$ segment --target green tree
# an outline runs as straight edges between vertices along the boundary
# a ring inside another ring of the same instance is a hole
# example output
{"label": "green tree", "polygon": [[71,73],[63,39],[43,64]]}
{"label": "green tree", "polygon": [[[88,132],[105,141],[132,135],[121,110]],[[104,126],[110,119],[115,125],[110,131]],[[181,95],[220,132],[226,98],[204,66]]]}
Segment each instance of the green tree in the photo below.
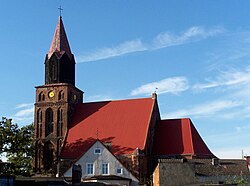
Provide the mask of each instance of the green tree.
{"label": "green tree", "polygon": [[4,153],[7,158],[7,164],[6,162],[2,168],[2,173],[7,174],[12,174],[16,175],[29,176],[32,172],[32,157],[34,148],[33,145],[33,141],[34,129],[33,124],[32,124],[19,128],[17,124],[13,124],[11,119],[6,119],[8,118],[3,117],[1,122],[0,123],[0,154]]}

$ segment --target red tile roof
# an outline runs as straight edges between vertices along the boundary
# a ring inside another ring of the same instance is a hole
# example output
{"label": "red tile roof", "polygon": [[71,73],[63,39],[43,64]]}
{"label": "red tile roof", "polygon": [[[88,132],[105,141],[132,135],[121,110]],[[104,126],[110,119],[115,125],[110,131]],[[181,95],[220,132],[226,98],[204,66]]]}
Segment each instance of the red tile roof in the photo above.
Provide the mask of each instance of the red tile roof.
{"label": "red tile roof", "polygon": [[69,129],[65,145],[60,156],[63,158],[70,158],[75,159],[80,157],[96,140],[96,138],[100,139],[103,143],[112,142],[112,151],[115,155],[124,154],[132,154],[136,148],[143,149],[146,141],[148,129],[155,100],[151,98],[146,98],[142,99],[137,99],[114,101],[110,101],[87,103],[79,104],[76,108],[75,113],[73,116],[73,121]]}
{"label": "red tile roof", "polygon": [[48,54],[48,58],[50,58],[54,52],[59,59],[65,52],[66,52],[69,58],[71,59],[72,55],[69,44],[66,33],[64,27],[62,19],[62,18],[60,15],[58,22],[52,41]]}
{"label": "red tile roof", "polygon": [[209,157],[215,157],[212,153],[208,148],[202,139],[189,118],[183,118],[181,119],[175,119],[165,120],[159,121],[156,125],[156,130],[154,142],[153,154],[156,155],[181,155],[186,156]]}

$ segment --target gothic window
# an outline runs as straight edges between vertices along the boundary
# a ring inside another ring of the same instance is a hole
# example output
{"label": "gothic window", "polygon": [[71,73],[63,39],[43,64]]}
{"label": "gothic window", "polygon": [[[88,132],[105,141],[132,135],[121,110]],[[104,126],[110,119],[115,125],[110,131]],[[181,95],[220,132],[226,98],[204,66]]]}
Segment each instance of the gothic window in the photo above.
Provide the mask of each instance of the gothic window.
{"label": "gothic window", "polygon": [[52,68],[53,69],[52,72],[53,76],[53,80],[57,80],[57,76],[56,65],[54,62]]}
{"label": "gothic window", "polygon": [[46,119],[45,128],[45,136],[49,135],[49,134],[53,133],[53,112],[51,108],[48,108],[46,111],[46,117],[45,121]]}
{"label": "gothic window", "polygon": [[39,109],[37,112],[37,124],[36,137],[38,138],[42,136],[42,111]]}
{"label": "gothic window", "polygon": [[64,99],[64,95],[63,91],[60,91],[58,96],[58,100],[63,100]]}
{"label": "gothic window", "polygon": [[45,97],[42,91],[40,94],[39,92],[38,99],[39,103],[40,101],[44,101]]}
{"label": "gothic window", "polygon": [[50,170],[48,169],[52,168],[53,160],[53,147],[51,143],[49,142],[45,144],[44,149],[44,164],[45,170]]}
{"label": "gothic window", "polygon": [[63,122],[63,111],[60,107],[57,112],[57,136],[62,136],[62,132]]}
{"label": "gothic window", "polygon": [[50,83],[56,83],[58,79],[57,76],[57,72],[58,74],[57,69],[57,64],[58,62],[54,57],[53,60],[49,61],[48,65],[49,73],[48,71],[49,79]]}

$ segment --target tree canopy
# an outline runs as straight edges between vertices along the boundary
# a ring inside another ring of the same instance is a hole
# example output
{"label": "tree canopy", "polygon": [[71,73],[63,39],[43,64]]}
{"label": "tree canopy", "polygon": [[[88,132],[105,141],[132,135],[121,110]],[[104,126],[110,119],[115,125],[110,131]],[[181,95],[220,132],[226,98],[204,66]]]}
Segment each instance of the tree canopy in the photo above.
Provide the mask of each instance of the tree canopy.
{"label": "tree canopy", "polygon": [[23,176],[27,176],[31,175],[32,171],[32,157],[34,148],[33,145],[34,126],[31,124],[24,126],[20,128],[18,125],[13,123],[12,120],[2,116],[2,120],[0,122],[0,154],[0,158],[4,156],[5,157],[7,158],[7,162],[2,163],[2,159],[0,159],[0,174],[11,174]]}

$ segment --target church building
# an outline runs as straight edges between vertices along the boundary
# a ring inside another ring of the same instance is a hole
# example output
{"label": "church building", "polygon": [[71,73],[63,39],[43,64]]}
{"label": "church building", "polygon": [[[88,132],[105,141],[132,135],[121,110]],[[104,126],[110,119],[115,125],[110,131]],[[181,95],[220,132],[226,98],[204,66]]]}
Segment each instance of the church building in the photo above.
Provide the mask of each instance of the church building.
{"label": "church building", "polygon": [[147,183],[157,165],[159,159],[209,159],[216,158],[208,148],[195,128],[190,118],[172,119],[162,120],[160,115],[157,98],[157,94],[153,93],[151,97],[136,99],[117,100],[93,102],[83,102],[83,91],[76,87],[75,78],[75,65],[76,63],[69,44],[61,16],[60,16],[50,48],[45,59],[45,84],[36,87],[36,96],[34,120],[35,132],[34,140],[35,148],[35,154],[33,164],[35,173],[56,176],[70,176],[71,172],[71,168],[73,164],[80,164],[84,174],[81,180],[102,179],[110,179],[131,180],[136,183]]}

